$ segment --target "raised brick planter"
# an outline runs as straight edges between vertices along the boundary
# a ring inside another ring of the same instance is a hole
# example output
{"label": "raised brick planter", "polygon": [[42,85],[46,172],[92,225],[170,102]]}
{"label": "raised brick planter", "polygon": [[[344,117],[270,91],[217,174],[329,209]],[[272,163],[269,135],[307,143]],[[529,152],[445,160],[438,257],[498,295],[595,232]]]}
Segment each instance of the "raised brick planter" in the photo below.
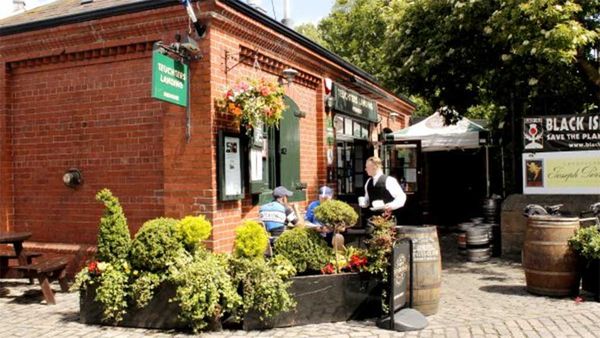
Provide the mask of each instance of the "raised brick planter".
{"label": "raised brick planter", "polygon": [[[367,275],[362,275],[358,273],[345,273],[347,274],[302,276],[292,278],[291,292],[297,301],[297,307],[288,313],[284,313],[266,322],[260,321],[257,313],[250,313],[245,317],[242,325],[244,330],[251,330],[351,320],[378,317],[381,312],[381,303],[380,299],[381,289],[379,282]],[[154,297],[148,305],[141,309],[131,308],[119,326],[160,329],[186,329],[187,325],[178,320],[179,306],[175,303],[167,301],[175,295],[175,288],[170,285],[162,285],[156,289]],[[95,294],[95,287],[89,286],[87,290],[80,293],[80,322],[87,324],[102,324],[102,305],[94,300]],[[216,330],[220,329],[220,323],[215,323],[211,329]]]}

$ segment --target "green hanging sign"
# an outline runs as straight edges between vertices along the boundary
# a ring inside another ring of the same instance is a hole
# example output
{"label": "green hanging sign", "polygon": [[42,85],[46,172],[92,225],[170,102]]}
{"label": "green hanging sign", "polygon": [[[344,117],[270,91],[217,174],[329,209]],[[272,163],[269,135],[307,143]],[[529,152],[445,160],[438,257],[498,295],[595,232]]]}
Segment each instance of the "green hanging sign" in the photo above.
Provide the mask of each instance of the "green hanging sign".
{"label": "green hanging sign", "polygon": [[176,104],[182,106],[187,106],[188,80],[189,79],[188,66],[157,51],[154,51],[152,61],[152,97],[161,100]]}

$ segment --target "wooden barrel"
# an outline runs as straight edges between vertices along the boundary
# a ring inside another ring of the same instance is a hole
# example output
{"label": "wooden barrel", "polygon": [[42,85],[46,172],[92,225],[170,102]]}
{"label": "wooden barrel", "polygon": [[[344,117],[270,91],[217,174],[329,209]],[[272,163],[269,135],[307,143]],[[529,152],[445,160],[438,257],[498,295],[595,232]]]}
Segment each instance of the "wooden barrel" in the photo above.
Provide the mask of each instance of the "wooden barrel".
{"label": "wooden barrel", "polygon": [[413,308],[419,311],[426,316],[437,313],[440,299],[441,281],[441,258],[436,226],[396,226],[397,238],[410,238],[413,242],[413,262],[412,267],[414,284],[413,289],[414,293],[413,298]]}
{"label": "wooden barrel", "polygon": [[524,244],[522,252],[522,262],[526,277],[527,291],[534,294],[552,296],[567,296],[575,294],[579,287],[579,280],[577,272],[577,255],[569,248],[568,241],[574,234],[579,227],[579,219],[575,218],[540,215],[535,215],[528,218]]}

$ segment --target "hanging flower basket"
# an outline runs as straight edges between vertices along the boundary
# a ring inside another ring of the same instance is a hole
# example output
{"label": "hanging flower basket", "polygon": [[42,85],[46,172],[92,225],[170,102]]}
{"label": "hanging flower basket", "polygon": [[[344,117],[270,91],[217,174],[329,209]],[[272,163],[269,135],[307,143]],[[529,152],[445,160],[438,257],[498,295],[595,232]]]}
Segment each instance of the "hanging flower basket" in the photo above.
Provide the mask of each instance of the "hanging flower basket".
{"label": "hanging flower basket", "polygon": [[232,115],[236,124],[250,130],[255,127],[262,125],[278,127],[285,105],[283,100],[284,92],[282,88],[278,83],[264,79],[250,79],[252,80],[239,82],[227,89],[223,96],[216,101],[216,109],[220,112]]}

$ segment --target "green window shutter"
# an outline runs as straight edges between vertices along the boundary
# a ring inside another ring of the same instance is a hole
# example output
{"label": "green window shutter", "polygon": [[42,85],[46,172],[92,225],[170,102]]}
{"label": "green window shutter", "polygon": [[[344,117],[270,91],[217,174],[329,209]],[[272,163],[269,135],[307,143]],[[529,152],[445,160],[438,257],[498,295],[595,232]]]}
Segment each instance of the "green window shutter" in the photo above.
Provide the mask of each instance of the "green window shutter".
{"label": "green window shutter", "polygon": [[291,190],[295,194],[288,200],[293,201],[305,201],[305,192],[301,189],[305,186],[300,182],[300,144],[299,117],[301,113],[296,103],[286,95],[284,99],[287,109],[284,111],[282,120],[280,121],[279,134],[278,154],[279,158],[279,172],[280,184]]}

